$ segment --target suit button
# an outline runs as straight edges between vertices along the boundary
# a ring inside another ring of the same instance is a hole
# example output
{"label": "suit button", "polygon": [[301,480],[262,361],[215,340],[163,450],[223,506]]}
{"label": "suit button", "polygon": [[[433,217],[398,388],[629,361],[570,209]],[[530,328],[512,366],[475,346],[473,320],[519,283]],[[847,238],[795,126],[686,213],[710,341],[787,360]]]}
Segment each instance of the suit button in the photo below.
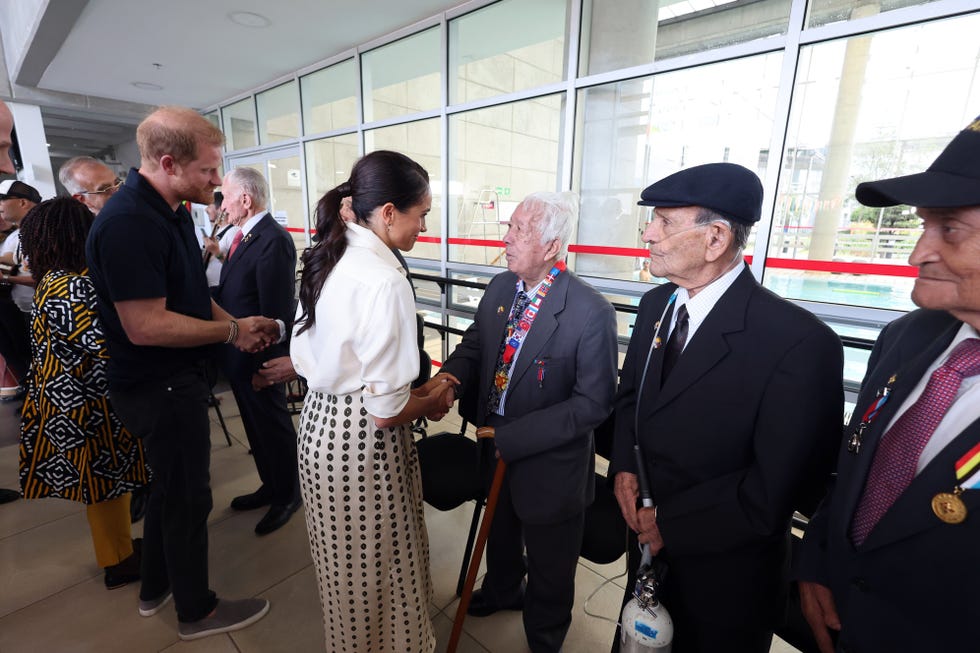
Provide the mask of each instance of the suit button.
{"label": "suit button", "polygon": [[857,589],[862,592],[866,592],[870,590],[868,582],[863,578],[859,577],[855,577],[851,579],[851,584]]}

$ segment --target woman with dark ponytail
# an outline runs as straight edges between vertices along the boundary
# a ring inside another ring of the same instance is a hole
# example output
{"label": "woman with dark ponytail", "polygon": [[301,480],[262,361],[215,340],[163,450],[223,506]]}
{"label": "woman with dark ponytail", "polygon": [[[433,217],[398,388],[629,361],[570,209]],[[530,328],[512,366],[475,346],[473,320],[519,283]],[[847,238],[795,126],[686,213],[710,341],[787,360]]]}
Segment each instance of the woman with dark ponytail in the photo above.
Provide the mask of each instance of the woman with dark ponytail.
{"label": "woman with dark ponytail", "polygon": [[419,370],[414,300],[409,282],[391,249],[411,250],[424,226],[432,199],[427,172],[410,158],[395,152],[376,150],[355,163],[350,179],[327,193],[316,205],[317,243],[303,254],[299,306],[290,349],[293,366],[309,383],[299,429],[300,480],[312,553],[316,568],[328,651],[430,653],[436,645],[428,608],[432,593],[419,469],[409,424],[420,416],[441,417],[453,402],[449,383],[427,395],[413,395],[409,389]]}

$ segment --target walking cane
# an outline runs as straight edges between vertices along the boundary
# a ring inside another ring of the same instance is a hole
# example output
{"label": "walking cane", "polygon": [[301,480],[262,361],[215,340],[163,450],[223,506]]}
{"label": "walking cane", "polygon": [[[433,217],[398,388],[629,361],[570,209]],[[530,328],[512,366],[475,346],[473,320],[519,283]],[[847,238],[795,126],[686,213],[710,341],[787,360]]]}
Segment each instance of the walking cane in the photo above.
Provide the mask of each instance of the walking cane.
{"label": "walking cane", "polygon": [[[492,521],[503,480],[506,466],[502,459],[498,459],[490,489],[486,501],[486,505],[481,525],[471,558],[469,567],[458,606],[449,642],[446,651],[450,653],[455,653],[460,639],[464,622]],[[478,439],[494,438],[494,427],[480,427],[476,433]]]}

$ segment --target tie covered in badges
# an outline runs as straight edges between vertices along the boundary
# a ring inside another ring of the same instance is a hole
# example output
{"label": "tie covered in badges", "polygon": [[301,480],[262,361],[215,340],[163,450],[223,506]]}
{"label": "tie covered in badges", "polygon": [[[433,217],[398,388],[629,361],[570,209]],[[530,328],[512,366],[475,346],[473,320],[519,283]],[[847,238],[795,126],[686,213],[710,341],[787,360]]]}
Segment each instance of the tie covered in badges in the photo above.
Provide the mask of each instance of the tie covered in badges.
{"label": "tie covered in badges", "polygon": [[[522,290],[522,281],[517,281],[517,293],[507,322],[506,331],[498,356],[487,407],[488,413],[495,413],[499,410],[501,399],[509,383],[511,369],[515,356],[531,328],[536,318],[541,305],[553,285],[555,280],[566,268],[564,261],[559,261],[550,271],[538,288],[533,299]],[[539,373],[539,382],[543,382],[543,368]]]}

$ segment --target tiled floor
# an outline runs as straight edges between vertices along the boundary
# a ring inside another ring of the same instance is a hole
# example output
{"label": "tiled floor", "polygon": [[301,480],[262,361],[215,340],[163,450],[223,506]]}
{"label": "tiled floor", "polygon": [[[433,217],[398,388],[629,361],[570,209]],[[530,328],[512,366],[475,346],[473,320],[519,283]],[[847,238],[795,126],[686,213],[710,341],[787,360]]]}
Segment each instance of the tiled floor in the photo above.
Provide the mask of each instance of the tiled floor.
{"label": "tiled floor", "polygon": [[[142,618],[136,613],[137,586],[109,592],[104,589],[101,571],[95,563],[82,505],[59,500],[20,501],[0,506],[0,653],[61,652],[135,653],[159,651],[255,653],[323,651],[324,647],[320,609],[304,521],[299,514],[280,530],[266,537],[256,537],[252,529],[263,512],[235,513],[228,507],[232,497],[257,488],[257,478],[231,395],[223,395],[223,407],[234,442],[229,448],[215,420],[212,431],[212,484],[215,507],[210,518],[211,586],[223,597],[261,596],[272,601],[269,616],[245,630],[184,643],[177,637],[175,612],[171,606],[152,618]],[[440,651],[445,650],[457,604],[455,585],[473,507],[468,505],[443,513],[426,506],[435,594],[430,609],[435,622]],[[584,613],[586,598],[609,578],[623,572],[624,560],[603,567],[581,560],[577,573],[575,612],[564,650],[570,653],[607,652],[613,631],[612,623]],[[508,612],[481,619],[466,619],[460,652],[522,653],[527,650],[519,613]],[[16,487],[18,421],[12,406],[0,403],[0,487]],[[623,584],[620,578],[600,588],[588,605],[589,611],[610,618],[616,617]],[[449,417],[429,432],[458,429],[458,424]],[[772,653],[788,653],[794,650],[781,642],[774,643]]]}

